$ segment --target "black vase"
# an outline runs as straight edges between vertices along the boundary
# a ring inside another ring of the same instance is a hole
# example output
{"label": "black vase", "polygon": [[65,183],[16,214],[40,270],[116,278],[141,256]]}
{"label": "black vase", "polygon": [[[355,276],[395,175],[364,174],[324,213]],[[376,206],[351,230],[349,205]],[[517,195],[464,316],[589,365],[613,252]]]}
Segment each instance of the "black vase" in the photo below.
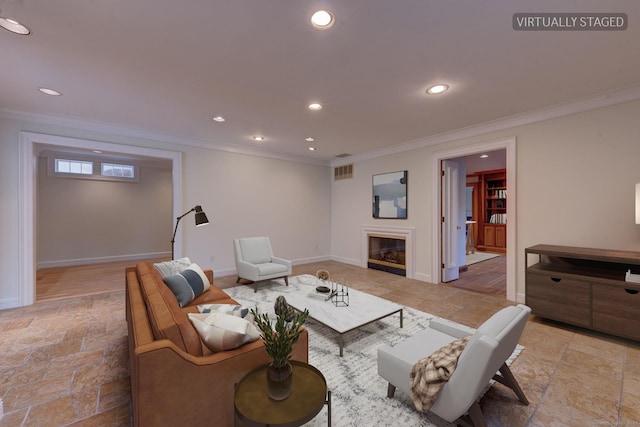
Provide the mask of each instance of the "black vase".
{"label": "black vase", "polygon": [[288,361],[281,365],[277,365],[272,362],[269,365],[267,371],[267,391],[270,398],[274,400],[279,401],[286,399],[291,394],[292,388],[292,373],[293,371],[292,366]]}

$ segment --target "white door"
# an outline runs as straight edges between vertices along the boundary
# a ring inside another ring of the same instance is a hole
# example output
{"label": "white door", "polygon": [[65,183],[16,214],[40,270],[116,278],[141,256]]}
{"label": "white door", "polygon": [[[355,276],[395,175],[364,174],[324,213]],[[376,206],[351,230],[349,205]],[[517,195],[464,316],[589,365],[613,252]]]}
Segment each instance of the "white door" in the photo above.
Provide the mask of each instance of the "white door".
{"label": "white door", "polygon": [[459,279],[458,250],[458,235],[462,228],[459,222],[459,196],[458,192],[459,186],[459,164],[450,160],[442,160],[441,187],[441,211],[442,215],[441,232],[442,239],[441,250],[442,270],[441,277],[443,282],[447,282]]}

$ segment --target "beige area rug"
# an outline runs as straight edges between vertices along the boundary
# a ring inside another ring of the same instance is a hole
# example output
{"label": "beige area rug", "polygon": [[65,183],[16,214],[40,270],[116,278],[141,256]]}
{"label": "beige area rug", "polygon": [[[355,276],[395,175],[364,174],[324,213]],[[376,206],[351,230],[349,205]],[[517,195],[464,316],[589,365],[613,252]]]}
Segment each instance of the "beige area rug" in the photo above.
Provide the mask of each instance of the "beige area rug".
{"label": "beige area rug", "polygon": [[[425,414],[416,411],[410,397],[398,391],[393,399],[387,398],[387,382],[377,374],[377,348],[384,344],[394,345],[424,329],[435,316],[413,309],[404,307],[404,328],[399,328],[398,315],[393,315],[348,333],[345,337],[344,357],[339,357],[337,334],[312,319],[308,319],[306,324],[309,334],[309,363],[319,369],[325,377],[331,393],[332,407],[331,411],[332,425],[341,427],[378,426],[447,427],[454,426],[430,413]],[[304,275],[289,278],[289,287],[285,286],[282,279],[261,284],[256,294],[253,290],[253,286],[241,286],[225,289],[228,294],[242,305],[249,307],[257,307],[259,312],[274,314],[273,304],[277,296],[295,292],[308,292],[308,288],[303,288],[305,279],[314,276]],[[326,404],[322,411],[305,426],[321,427],[327,425],[327,409]],[[511,364],[524,348],[519,345],[506,364]]]}
{"label": "beige area rug", "polygon": [[470,265],[488,260],[494,258],[501,256],[499,254],[484,252],[476,252],[471,254],[466,255],[466,265]]}

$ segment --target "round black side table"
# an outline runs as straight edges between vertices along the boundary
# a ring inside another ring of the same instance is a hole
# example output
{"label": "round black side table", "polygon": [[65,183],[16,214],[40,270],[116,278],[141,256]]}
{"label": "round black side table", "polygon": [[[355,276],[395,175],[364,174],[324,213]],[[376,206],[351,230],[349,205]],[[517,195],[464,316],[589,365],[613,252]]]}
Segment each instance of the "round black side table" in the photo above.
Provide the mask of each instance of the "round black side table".
{"label": "round black side table", "polygon": [[292,394],[283,401],[277,401],[270,399],[267,393],[266,365],[255,368],[242,378],[235,388],[234,399],[234,425],[239,419],[249,426],[261,426],[297,427],[313,419],[326,403],[328,407],[328,426],[331,426],[331,393],[328,389],[325,378],[319,370],[308,364],[297,361],[291,361],[293,369]]}

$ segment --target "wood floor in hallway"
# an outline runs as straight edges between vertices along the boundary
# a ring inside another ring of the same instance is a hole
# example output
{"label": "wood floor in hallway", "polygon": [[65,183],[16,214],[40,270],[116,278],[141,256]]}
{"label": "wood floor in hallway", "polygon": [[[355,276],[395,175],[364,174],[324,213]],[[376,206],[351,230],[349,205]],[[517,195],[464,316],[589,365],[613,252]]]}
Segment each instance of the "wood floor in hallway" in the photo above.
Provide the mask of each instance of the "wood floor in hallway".
{"label": "wood floor in hallway", "polygon": [[469,265],[467,271],[460,273],[460,279],[446,283],[446,285],[458,288],[486,294],[496,295],[506,297],[506,255],[500,255],[500,256]]}
{"label": "wood floor in hallway", "polygon": [[[36,274],[36,303],[74,297],[92,295],[125,289],[124,272],[126,267],[135,265],[136,261],[121,261],[115,262],[39,269]],[[150,259],[151,263],[166,260],[164,259]]]}

